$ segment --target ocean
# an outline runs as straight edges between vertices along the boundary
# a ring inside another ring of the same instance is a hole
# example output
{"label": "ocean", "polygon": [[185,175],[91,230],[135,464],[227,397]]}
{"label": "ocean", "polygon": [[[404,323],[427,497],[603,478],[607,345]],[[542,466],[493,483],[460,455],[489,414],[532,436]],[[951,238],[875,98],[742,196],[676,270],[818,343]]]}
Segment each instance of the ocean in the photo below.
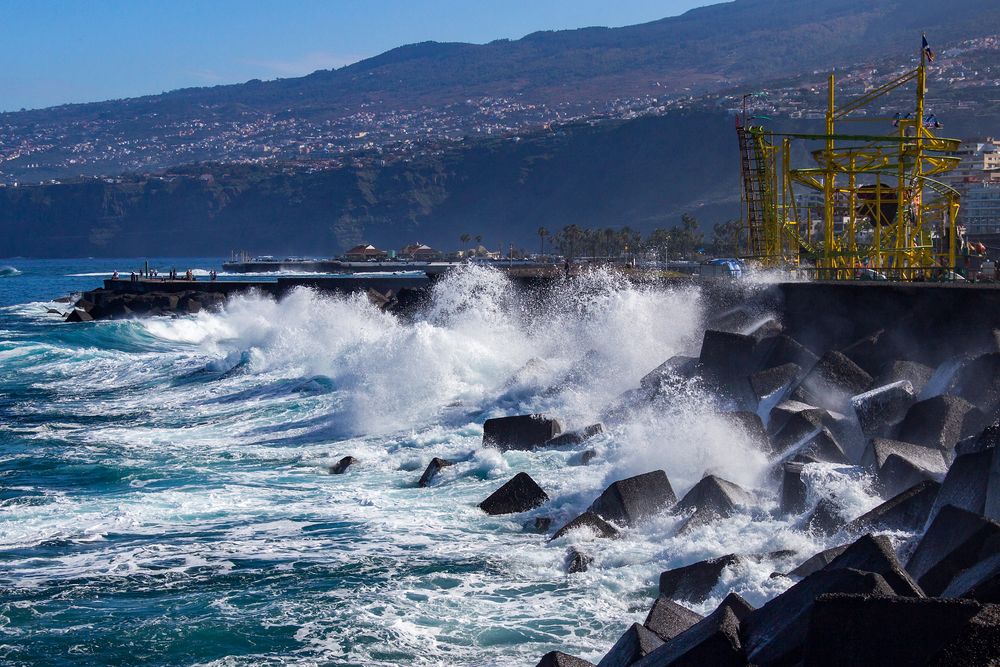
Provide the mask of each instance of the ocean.
{"label": "ocean", "polygon": [[[0,260],[0,665],[533,665],[548,650],[559,649],[596,662],[633,621],[641,623],[657,594],[658,575],[665,569],[728,553],[761,555],[728,571],[708,600],[691,607],[706,614],[732,589],[757,606],[791,585],[787,578],[770,578],[832,544],[779,516],[767,459],[695,383],[679,383],[654,401],[622,401],[644,375],[674,354],[698,352],[706,308],[697,287],[642,288],[600,272],[580,278],[539,299],[519,294],[498,271],[473,266],[443,278],[424,311],[406,320],[376,309],[363,297],[332,297],[301,289],[278,301],[255,295],[234,297],[221,312],[171,318],[68,324],[46,310],[68,308],[52,299],[99,286],[102,277],[139,268],[140,260],[12,260]],[[663,514],[611,541],[576,533],[552,542],[522,525],[544,515],[558,526],[586,508],[610,482],[657,468],[665,470],[679,498],[709,471],[756,492],[758,508],[678,535],[681,518]],[[572,429],[603,421],[606,433],[578,447],[522,452],[482,448],[482,423],[492,416],[548,412]],[[809,497],[834,497],[845,516],[856,516],[881,502],[867,477],[855,468],[809,465]],[[476,505],[520,470],[530,473],[552,501],[525,514],[490,517]],[[203,272],[221,267],[220,258],[156,258],[150,266]],[[566,575],[566,552],[575,545],[595,558],[587,572]],[[434,456],[453,460],[426,489],[415,483]],[[329,466],[348,454],[360,460],[344,475],[329,475]],[[588,466],[579,461],[584,449],[597,451]]]}

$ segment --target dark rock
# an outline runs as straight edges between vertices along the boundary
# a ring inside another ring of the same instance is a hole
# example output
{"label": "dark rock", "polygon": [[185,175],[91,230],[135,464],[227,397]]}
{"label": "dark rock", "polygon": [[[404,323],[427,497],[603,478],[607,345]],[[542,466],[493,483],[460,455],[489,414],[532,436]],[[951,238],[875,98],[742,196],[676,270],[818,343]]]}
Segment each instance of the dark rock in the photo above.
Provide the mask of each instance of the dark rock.
{"label": "dark rock", "polygon": [[74,307],[76,309],[81,310],[86,312],[90,312],[96,305],[94,301],[82,298],[75,302]]}
{"label": "dark rock", "polygon": [[809,619],[817,597],[826,593],[848,593],[872,595],[893,595],[894,591],[881,575],[849,569],[824,569],[811,574],[743,619],[740,633],[744,648],[751,663],[757,665],[796,665],[801,659],[807,633],[809,629]]}
{"label": "dark rock", "polygon": [[498,515],[522,512],[532,509],[548,501],[548,497],[538,484],[526,473],[520,472],[493,493],[478,506],[489,515]]}
{"label": "dark rock", "polygon": [[765,414],[772,407],[778,404],[793,387],[802,375],[802,368],[793,362],[765,369],[750,375],[749,380],[751,391],[759,410]]}
{"label": "dark rock", "polygon": [[738,485],[713,475],[705,475],[673,508],[673,512],[678,514],[693,512],[681,529],[682,532],[717,518],[727,518],[742,508],[753,505],[753,496]]}
{"label": "dark rock", "polygon": [[69,304],[73,299],[69,296],[61,296],[63,297],[59,297],[52,300],[55,303]]}
{"label": "dark rock", "polygon": [[591,555],[581,552],[572,547],[567,554],[566,563],[566,570],[568,574],[584,572],[588,570],[594,559]]}
{"label": "dark rock", "polygon": [[852,569],[881,575],[892,588],[897,595],[908,597],[924,597],[924,593],[918,585],[904,569],[898,560],[891,544],[886,536],[876,536],[866,534],[847,547],[843,552],[835,557],[824,569],[828,570],[843,569]]}
{"label": "dark rock", "polygon": [[524,530],[527,531],[543,534],[547,532],[551,526],[552,520],[550,517],[536,517],[535,519],[527,521],[523,525]]}
{"label": "dark rock", "polygon": [[781,489],[780,511],[784,514],[800,514],[806,509],[806,486],[802,479],[803,464],[794,462],[786,462],[783,466]]}
{"label": "dark rock", "polygon": [[1000,602],[1000,553],[996,553],[983,559],[956,575],[941,594],[941,597],[961,597],[994,604]]}
{"label": "dark rock", "polygon": [[630,667],[664,643],[657,635],[638,623],[634,623],[619,639],[611,649],[598,664],[598,667]]}
{"label": "dark rock", "polygon": [[536,667],[595,667],[593,663],[559,651],[551,651],[543,656]]}
{"label": "dark rock", "polygon": [[962,509],[947,505],[939,511],[914,551],[907,564],[907,569],[928,595],[935,596],[943,592],[958,573],[1000,550],[1000,524]]}
{"label": "dark rock", "polygon": [[688,629],[667,642],[636,663],[634,667],[744,667],[747,663],[740,637],[740,624],[754,609],[736,593],[730,593],[715,611]]}
{"label": "dark rock", "polygon": [[793,363],[800,367],[803,373],[810,371],[818,363],[819,359],[813,352],[788,335],[783,334],[776,337],[774,343],[771,347],[765,367],[777,367],[789,363]]}
{"label": "dark rock", "polygon": [[547,441],[544,446],[548,447],[557,446],[571,446],[581,444],[591,438],[604,432],[603,424],[597,423],[578,430],[570,431],[557,436]]}
{"label": "dark rock", "polygon": [[953,381],[953,392],[976,406],[986,414],[994,415],[1000,407],[1000,353],[995,352],[981,355],[966,362],[957,372]]}
{"label": "dark rock", "polygon": [[788,576],[796,578],[802,578],[822,569],[831,563],[834,559],[845,551],[851,544],[846,544],[827,549],[812,556],[789,573]]}
{"label": "dark rock", "polygon": [[640,385],[643,389],[652,390],[658,389],[664,381],[679,380],[685,380],[694,376],[697,372],[698,358],[679,355],[671,358],[640,379]]}
{"label": "dark rock", "polygon": [[582,452],[579,457],[579,461],[581,465],[587,465],[592,460],[596,457],[596,451],[592,449],[589,449]]}
{"label": "dark rock", "polygon": [[886,365],[876,379],[875,385],[886,385],[901,381],[909,381],[916,395],[921,393],[934,373],[934,369],[918,362],[902,360],[892,362]]}
{"label": "dark rock", "polygon": [[55,309],[51,308],[47,308],[49,309],[46,309],[46,314],[54,314],[62,316],[63,315],[62,311]]}
{"label": "dark rock", "polygon": [[342,474],[346,472],[349,467],[357,463],[358,461],[354,456],[345,456],[330,468],[329,472],[332,474]]}
{"label": "dark rock", "polygon": [[994,449],[959,455],[951,465],[939,491],[930,515],[932,521],[942,507],[950,505],[981,515],[986,514],[987,493],[990,483],[990,472],[994,457]]}
{"label": "dark rock", "polygon": [[776,434],[781,431],[792,417],[803,411],[816,411],[821,410],[814,406],[797,401],[791,400],[784,400],[772,409],[768,417],[767,426],[767,432],[770,434]]}
{"label": "dark rock", "polygon": [[719,557],[697,562],[689,565],[665,571],[661,573],[659,581],[659,590],[660,594],[674,600],[683,600],[700,603],[707,599],[718,582],[724,569],[738,563],[740,559],[734,553]]}
{"label": "dark rock", "polygon": [[614,482],[594,502],[589,509],[608,520],[627,525],[632,525],[662,510],[667,509],[677,501],[665,472],[659,469],[650,472]]}
{"label": "dark rock", "polygon": [[782,428],[777,432],[772,440],[774,445],[775,454],[783,455],[797,451],[826,428],[823,420],[827,413],[821,409],[804,409],[790,414]]}
{"label": "dark rock", "polygon": [[542,377],[548,374],[550,369],[548,364],[543,360],[534,356],[526,362],[523,366],[512,374],[502,385],[502,390],[507,391],[514,388],[529,385],[537,385],[541,383]]}
{"label": "dark rock", "polygon": [[995,610],[970,601],[960,600],[920,599],[835,594],[822,596],[815,603],[804,648],[804,664],[809,666],[882,665],[990,665],[1000,653],[1000,614]]}
{"label": "dark rock", "polygon": [[704,335],[699,361],[702,371],[706,378],[723,381],[744,378],[753,372],[756,361],[755,356],[756,341],[753,337],[735,333],[707,330]]}
{"label": "dark rock", "polygon": [[915,444],[951,451],[958,442],[964,438],[977,433],[982,429],[986,421],[982,412],[969,402],[957,396],[943,395],[934,397],[912,404],[899,428],[898,439]]}
{"label": "dark rock", "polygon": [[844,527],[845,522],[838,508],[830,499],[822,498],[807,520],[805,526],[809,532],[827,535],[832,535]]}
{"label": "dark rock", "polygon": [[903,380],[888,385],[880,386],[852,397],[850,403],[855,412],[860,427],[865,436],[870,436],[888,433],[890,428],[901,421],[905,416],[908,409],[916,401],[916,393],[912,385],[907,381]]}
{"label": "dark rock", "polygon": [[941,484],[932,480],[925,480],[902,492],[849,523],[847,529],[852,532],[865,531],[919,531],[925,526]]}
{"label": "dark rock", "polygon": [[799,389],[805,392],[808,403],[829,409],[840,410],[847,402],[849,398],[867,391],[872,385],[874,381],[872,377],[842,353],[833,351],[826,353],[804,378]]}
{"label": "dark rock", "polygon": [[771,453],[771,444],[762,420],[757,413],[746,411],[737,411],[724,414],[734,425],[748,435],[758,450],[767,453]]}
{"label": "dark rock", "polygon": [[893,496],[911,487],[920,482],[928,480],[939,481],[943,479],[948,469],[948,465],[941,450],[889,439],[875,438],[870,441],[861,460],[861,465],[867,467],[875,473],[881,493],[885,496]]}
{"label": "dark rock", "polygon": [[665,641],[672,639],[702,620],[703,616],[677,603],[665,596],[660,596],[654,603],[644,622],[644,626]]}
{"label": "dark rock", "polygon": [[427,487],[436,475],[445,467],[452,465],[452,462],[442,458],[434,457],[430,462],[423,473],[418,482],[418,486],[422,488]]}
{"label": "dark rock", "polygon": [[512,450],[529,450],[544,444],[562,432],[561,424],[555,419],[539,414],[502,417],[485,420],[484,424],[483,445],[497,447],[503,451]]}
{"label": "dark rock", "polygon": [[587,529],[594,533],[597,537],[606,538],[617,538],[619,535],[619,531],[605,520],[593,512],[587,511],[573,519],[555,532],[551,539],[556,539],[571,531],[579,529]]}
{"label": "dark rock", "polygon": [[95,320],[87,311],[75,308],[65,317],[65,322],[87,322]]}

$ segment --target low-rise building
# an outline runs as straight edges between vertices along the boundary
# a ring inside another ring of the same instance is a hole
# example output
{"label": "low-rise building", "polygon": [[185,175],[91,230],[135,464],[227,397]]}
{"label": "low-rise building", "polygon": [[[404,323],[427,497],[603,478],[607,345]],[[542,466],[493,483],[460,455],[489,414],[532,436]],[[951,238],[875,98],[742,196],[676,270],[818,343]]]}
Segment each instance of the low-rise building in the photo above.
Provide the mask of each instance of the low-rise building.
{"label": "low-rise building", "polygon": [[356,246],[345,252],[344,257],[349,261],[373,261],[386,259],[388,255],[387,251],[381,250],[370,244]]}

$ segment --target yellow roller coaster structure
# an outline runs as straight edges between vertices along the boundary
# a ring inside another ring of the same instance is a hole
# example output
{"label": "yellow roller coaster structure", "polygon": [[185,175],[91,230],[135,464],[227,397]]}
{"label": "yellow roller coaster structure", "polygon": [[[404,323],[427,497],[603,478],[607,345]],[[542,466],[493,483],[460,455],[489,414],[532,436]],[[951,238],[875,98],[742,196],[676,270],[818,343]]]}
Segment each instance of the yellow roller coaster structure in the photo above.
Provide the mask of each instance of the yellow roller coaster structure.
{"label": "yellow roller coaster structure", "polygon": [[[745,109],[736,121],[742,164],[743,219],[742,256],[767,268],[814,268],[820,279],[885,278],[895,280],[925,280],[947,275],[956,268],[956,221],[960,193],[937,178],[958,165],[959,140],[936,137],[931,130],[938,123],[925,117],[927,54],[923,49],[918,67],[842,106],[836,104],[834,75],[829,75],[825,130],[822,134],[778,133],[752,123]],[[914,81],[917,103],[911,115],[884,118],[855,114],[883,96]],[[837,122],[891,122],[894,131],[886,135],[837,133]],[[808,142],[818,147],[810,151],[814,166],[792,167],[793,142]],[[807,193],[822,201],[821,219],[814,222],[809,207],[801,206],[797,197]]]}

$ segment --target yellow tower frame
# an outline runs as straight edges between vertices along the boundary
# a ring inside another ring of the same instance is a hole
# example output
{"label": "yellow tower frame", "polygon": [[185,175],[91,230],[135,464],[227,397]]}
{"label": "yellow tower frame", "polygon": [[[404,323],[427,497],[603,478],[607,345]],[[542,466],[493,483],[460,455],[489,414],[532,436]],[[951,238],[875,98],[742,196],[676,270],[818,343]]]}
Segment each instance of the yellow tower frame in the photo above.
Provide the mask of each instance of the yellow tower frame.
{"label": "yellow tower frame", "polygon": [[[737,126],[743,160],[743,190],[746,257],[766,267],[802,267],[804,258],[813,261],[819,278],[842,279],[877,276],[900,280],[930,279],[955,268],[957,240],[955,222],[959,207],[959,192],[935,178],[957,167],[959,140],[936,137],[924,119],[927,59],[923,49],[918,67],[852,101],[837,107],[834,75],[829,75],[824,134],[776,133],[747,123],[746,113]],[[909,82],[915,82],[916,101],[914,117],[895,118],[896,131],[889,135],[837,134],[837,122],[893,120],[867,117],[849,119],[850,115]],[[804,219],[796,203],[796,187],[823,194],[822,238],[813,240],[812,219],[807,209]],[[819,142],[823,146],[810,152],[816,166],[795,168],[791,163],[793,141]]]}

